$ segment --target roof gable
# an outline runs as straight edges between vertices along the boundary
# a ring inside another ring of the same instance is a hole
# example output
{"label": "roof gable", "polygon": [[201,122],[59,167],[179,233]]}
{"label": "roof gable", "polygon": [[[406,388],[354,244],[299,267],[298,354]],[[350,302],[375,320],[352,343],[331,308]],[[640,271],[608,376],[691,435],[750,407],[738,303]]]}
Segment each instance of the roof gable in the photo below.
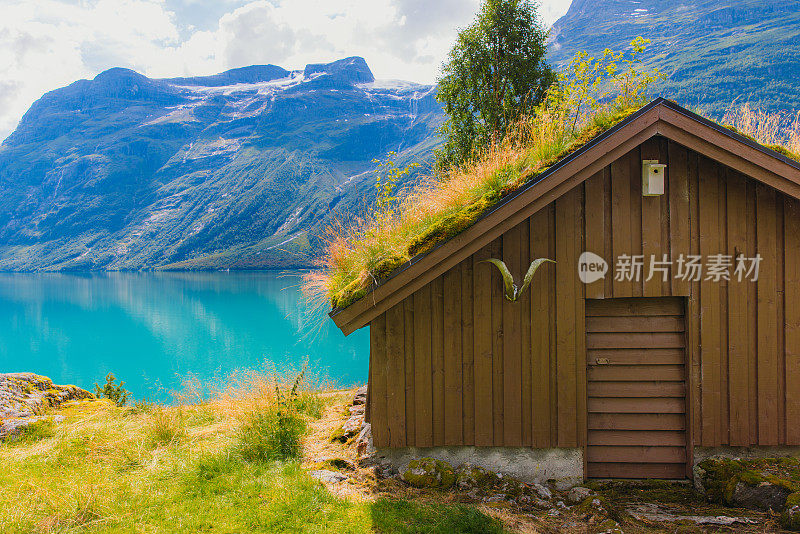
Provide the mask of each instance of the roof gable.
{"label": "roof gable", "polygon": [[662,136],[770,186],[790,196],[800,199],[800,164],[739,134],[733,132],[670,101],[657,99],[609,130],[601,134],[501,201],[479,219],[474,225],[428,252],[413,258],[389,278],[377,285],[366,296],[343,309],[331,312],[332,319],[346,335],[364,326],[376,317],[498,237],[645,141],[655,136]]}

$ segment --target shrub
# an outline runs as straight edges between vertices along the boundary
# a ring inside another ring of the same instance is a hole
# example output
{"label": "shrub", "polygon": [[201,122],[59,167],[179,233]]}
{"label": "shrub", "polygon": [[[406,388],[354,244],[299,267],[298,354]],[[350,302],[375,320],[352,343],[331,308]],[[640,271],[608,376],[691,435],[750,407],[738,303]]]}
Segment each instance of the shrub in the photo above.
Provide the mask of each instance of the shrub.
{"label": "shrub", "polygon": [[294,459],[299,458],[301,450],[300,441],[307,428],[306,420],[298,412],[286,412],[277,407],[273,407],[263,412],[254,412],[246,419],[240,428],[238,433],[239,445],[239,452],[245,460],[259,462]]}
{"label": "shrub", "polygon": [[98,398],[105,398],[110,400],[120,407],[125,406],[127,403],[131,393],[123,387],[125,383],[121,381],[117,386],[116,382],[116,378],[113,373],[108,373],[105,378],[106,382],[102,388],[95,382],[95,393]]}
{"label": "shrub", "polygon": [[272,403],[264,409],[252,411],[246,414],[238,432],[239,452],[245,460],[262,462],[267,461],[297,459],[301,453],[301,439],[307,430],[307,416],[309,411],[321,411],[321,403],[318,398],[313,401],[309,393],[301,394],[300,388],[305,374],[301,372],[294,381],[291,388],[285,391],[276,383]]}

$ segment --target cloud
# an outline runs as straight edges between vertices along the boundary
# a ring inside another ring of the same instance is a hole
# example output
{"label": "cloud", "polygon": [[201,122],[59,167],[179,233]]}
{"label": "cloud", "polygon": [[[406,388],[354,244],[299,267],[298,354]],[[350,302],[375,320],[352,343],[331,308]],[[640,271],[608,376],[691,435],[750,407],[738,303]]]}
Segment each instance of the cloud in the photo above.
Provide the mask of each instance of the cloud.
{"label": "cloud", "polygon": [[[0,38],[0,140],[7,136],[30,105],[43,93],[116,66],[131,68],[151,77],[167,77],[211,74],[246,65],[272,63],[291,69],[356,55],[364,57],[378,78],[406,79],[426,83],[433,82],[458,30],[473,20],[480,0],[82,0],[3,0]],[[547,25],[566,11],[570,0],[547,0],[539,8]]]}
{"label": "cloud", "polygon": [[15,99],[17,99],[22,88],[22,82],[7,80],[5,81],[0,81],[0,109],[6,109],[14,103]]}
{"label": "cloud", "polygon": [[240,66],[263,62],[267,58],[270,63],[280,64],[293,55],[297,47],[298,33],[283,20],[279,12],[269,2],[255,2],[222,17],[219,22],[219,32],[223,46],[222,53],[225,64]]}
{"label": "cloud", "polygon": [[159,0],[99,0],[75,4],[52,0],[23,0],[6,2],[0,22],[0,80],[5,81],[1,92],[4,106],[0,107],[0,139],[4,139],[16,125],[19,119],[32,103],[44,93],[82,78],[91,77],[112,66],[125,66],[144,71],[155,60],[164,48],[177,43],[178,34],[171,15]]}
{"label": "cloud", "polygon": [[566,14],[571,4],[572,0],[549,0],[541,2],[540,3],[538,11],[545,25],[548,27],[552,26],[559,18]]}

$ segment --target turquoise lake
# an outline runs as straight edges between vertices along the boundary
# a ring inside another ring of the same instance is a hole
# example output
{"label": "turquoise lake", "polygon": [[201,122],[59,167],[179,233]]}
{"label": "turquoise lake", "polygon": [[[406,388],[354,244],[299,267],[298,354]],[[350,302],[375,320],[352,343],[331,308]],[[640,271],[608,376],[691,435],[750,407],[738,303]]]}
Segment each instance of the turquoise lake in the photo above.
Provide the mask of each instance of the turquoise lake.
{"label": "turquoise lake", "polygon": [[300,370],[306,361],[314,374],[326,376],[334,385],[348,386],[367,382],[369,341],[367,328],[345,338],[323,311],[312,312],[300,291],[301,273],[243,272],[192,273],[11,274],[0,274],[0,372],[34,372],[51,377],[56,383],[77,385],[89,389],[111,371],[124,382],[135,398],[168,402],[188,377],[207,385],[218,384],[234,371]]}

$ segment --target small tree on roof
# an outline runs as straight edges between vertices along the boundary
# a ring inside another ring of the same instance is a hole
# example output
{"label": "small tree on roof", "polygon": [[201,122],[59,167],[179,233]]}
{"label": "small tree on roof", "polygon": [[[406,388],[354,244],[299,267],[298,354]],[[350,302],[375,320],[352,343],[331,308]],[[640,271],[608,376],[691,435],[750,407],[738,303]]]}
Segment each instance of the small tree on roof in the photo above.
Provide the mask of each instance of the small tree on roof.
{"label": "small tree on roof", "polygon": [[538,21],[536,7],[528,0],[485,0],[476,20],[460,33],[439,78],[438,98],[444,105],[448,118],[440,131],[446,142],[436,153],[436,168],[440,171],[471,159],[481,147],[501,141],[510,125],[528,109],[540,103],[549,87],[555,79],[555,74],[545,62],[547,33]]}

